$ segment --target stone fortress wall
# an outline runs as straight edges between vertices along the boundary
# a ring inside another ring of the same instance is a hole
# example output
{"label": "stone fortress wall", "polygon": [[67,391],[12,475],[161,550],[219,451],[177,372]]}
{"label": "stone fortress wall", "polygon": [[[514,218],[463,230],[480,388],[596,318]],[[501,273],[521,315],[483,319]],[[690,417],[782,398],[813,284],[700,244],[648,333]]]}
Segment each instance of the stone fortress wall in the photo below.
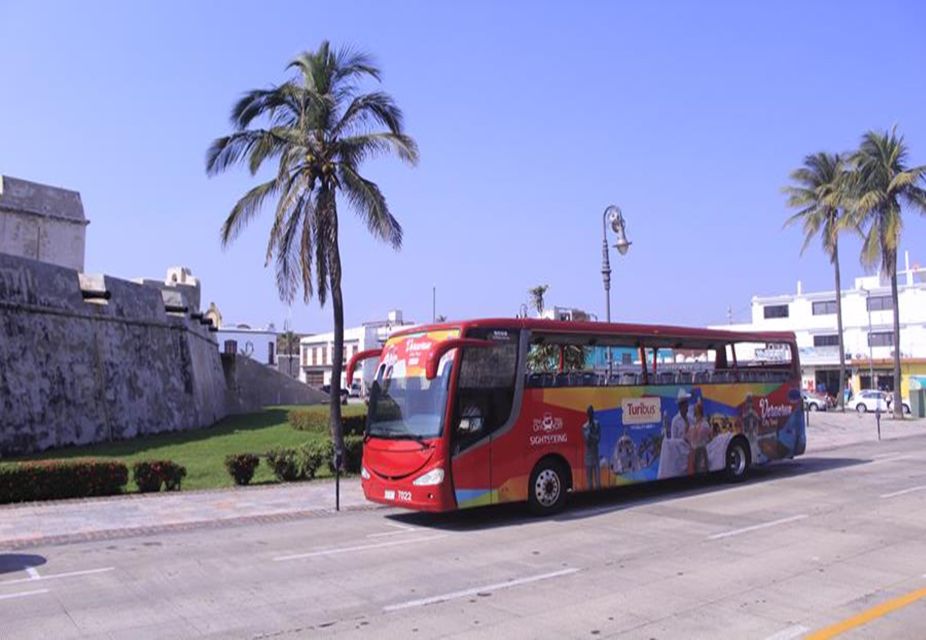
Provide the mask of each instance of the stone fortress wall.
{"label": "stone fortress wall", "polygon": [[[200,284],[187,269],[171,268],[165,281],[151,280],[132,282],[108,276],[79,273],[83,263],[83,230],[86,224],[78,193],[0,176],[7,189],[0,196],[0,449],[0,457],[48,449],[209,426],[228,414],[255,411],[268,404],[299,404],[323,402],[327,396],[262,365],[237,367],[231,355],[224,364],[209,321],[200,313]],[[80,255],[69,253],[67,241],[64,252],[30,243],[21,223],[32,220],[39,230],[62,220],[54,205],[63,202],[68,207],[64,230],[79,231]],[[77,227],[71,219],[84,221]],[[20,187],[14,194],[9,185]]]}
{"label": "stone fortress wall", "polygon": [[207,328],[187,312],[168,312],[165,308],[179,308],[171,292],[110,277],[84,278],[75,270],[0,253],[0,454],[5,455],[211,425],[227,414],[226,383],[217,347]]}

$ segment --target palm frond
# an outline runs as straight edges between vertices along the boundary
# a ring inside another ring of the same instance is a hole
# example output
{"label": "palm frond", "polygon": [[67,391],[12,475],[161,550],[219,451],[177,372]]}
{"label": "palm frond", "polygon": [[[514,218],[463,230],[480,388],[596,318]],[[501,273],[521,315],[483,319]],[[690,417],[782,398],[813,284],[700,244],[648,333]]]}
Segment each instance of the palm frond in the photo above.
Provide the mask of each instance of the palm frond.
{"label": "palm frond", "polygon": [[221,230],[221,240],[223,247],[228,245],[260,210],[265,200],[277,193],[279,186],[278,180],[274,178],[251,189],[237,202],[223,224]]}
{"label": "palm frond", "polygon": [[339,168],[343,190],[355,211],[365,222],[369,231],[375,236],[388,243],[395,249],[401,248],[403,232],[400,223],[392,216],[385,199],[378,186],[371,181],[367,180],[354,171],[351,167],[342,164]]}

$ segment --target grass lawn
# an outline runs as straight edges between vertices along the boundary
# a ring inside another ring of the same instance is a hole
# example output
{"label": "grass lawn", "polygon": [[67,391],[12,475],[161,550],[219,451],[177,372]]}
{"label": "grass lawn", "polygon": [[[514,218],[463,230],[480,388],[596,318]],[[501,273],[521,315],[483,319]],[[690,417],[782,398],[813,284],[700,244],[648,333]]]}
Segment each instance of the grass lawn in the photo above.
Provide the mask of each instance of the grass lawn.
{"label": "grass lawn", "polygon": [[[229,416],[210,427],[194,430],[166,433],[133,439],[46,451],[41,454],[6,460],[12,462],[39,460],[85,458],[118,459],[130,467],[130,478],[126,488],[129,492],[137,490],[131,475],[131,465],[138,460],[169,459],[186,467],[187,475],[183,482],[182,489],[202,489],[235,486],[224,465],[224,458],[231,453],[249,453],[262,454],[275,447],[294,447],[312,440],[325,440],[328,434],[294,430],[287,422],[287,412],[294,408],[306,408],[328,415],[327,405],[314,405],[310,407],[279,406],[267,408],[259,413]],[[256,471],[251,484],[265,484],[278,482],[263,459]],[[341,407],[344,415],[365,414],[366,407],[360,404]],[[328,475],[326,466],[319,471],[319,475]]]}

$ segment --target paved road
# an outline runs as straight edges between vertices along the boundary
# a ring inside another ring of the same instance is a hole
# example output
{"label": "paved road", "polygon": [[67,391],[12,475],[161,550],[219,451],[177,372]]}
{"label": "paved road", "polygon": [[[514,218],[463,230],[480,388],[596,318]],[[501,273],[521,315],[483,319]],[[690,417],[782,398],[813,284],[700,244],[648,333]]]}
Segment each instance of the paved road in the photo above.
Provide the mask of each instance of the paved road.
{"label": "paved road", "polygon": [[577,499],[570,511],[549,520],[532,519],[520,508],[501,508],[436,517],[384,509],[315,515],[304,519],[46,546],[0,554],[0,638],[294,638],[327,635],[338,637],[653,638],[796,638],[841,622],[848,638],[925,637],[926,629],[926,435],[881,442],[866,442],[816,453],[758,471],[750,482],[734,487],[712,479],[686,484],[671,481]]}

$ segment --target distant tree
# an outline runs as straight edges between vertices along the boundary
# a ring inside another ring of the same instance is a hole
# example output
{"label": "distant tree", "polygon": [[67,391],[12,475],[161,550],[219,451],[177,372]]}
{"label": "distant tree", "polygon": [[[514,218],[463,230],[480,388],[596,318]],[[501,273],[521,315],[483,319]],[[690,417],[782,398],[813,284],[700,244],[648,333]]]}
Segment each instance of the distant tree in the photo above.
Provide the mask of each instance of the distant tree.
{"label": "distant tree", "polygon": [[[342,373],[344,326],[338,207],[339,198],[345,199],[374,236],[399,250],[403,231],[393,216],[379,187],[359,173],[364,160],[391,153],[410,164],[416,164],[419,155],[414,140],[404,133],[402,112],[390,96],[382,92],[361,93],[357,83],[365,79],[380,80],[380,72],[369,56],[346,49],[333,50],[325,40],[316,51],[304,51],[287,66],[295,75],[281,85],[249,91],[234,105],[231,115],[232,134],[214,140],[206,155],[207,174],[215,175],[243,163],[254,176],[267,161],[276,163],[275,176],[248,191],[233,207],[220,230],[223,247],[229,244],[270,199],[275,203],[265,262],[275,261],[277,286],[282,299],[290,303],[300,289],[305,303],[315,295],[323,306],[330,291],[334,318],[332,377],[335,389]],[[330,394],[330,430],[337,453],[344,453],[339,393]]]}
{"label": "distant tree", "polygon": [[896,417],[902,417],[901,380],[901,355],[898,290],[897,285],[897,256],[903,224],[902,206],[926,214],[926,190],[921,186],[926,178],[926,165],[909,167],[908,162],[909,148],[895,126],[889,131],[869,131],[864,134],[859,148],[850,158],[857,198],[854,212],[857,224],[864,229],[865,236],[861,256],[863,264],[870,267],[880,264],[881,274],[890,278],[893,307],[894,384],[893,410]]}
{"label": "distant tree", "polygon": [[840,410],[844,410],[845,366],[845,353],[841,297],[841,282],[838,249],[838,237],[851,223],[846,209],[851,205],[851,185],[841,155],[819,152],[805,157],[803,166],[790,173],[793,184],[784,187],[788,206],[800,210],[786,221],[786,226],[801,223],[804,234],[804,241],[801,250],[801,254],[817,236],[821,239],[824,252],[834,267],[839,358],[839,388],[836,394]]}
{"label": "distant tree", "polygon": [[531,297],[531,301],[539,316],[543,314],[544,308],[544,297],[550,286],[545,284],[543,285],[538,285],[528,290],[528,292]]}

